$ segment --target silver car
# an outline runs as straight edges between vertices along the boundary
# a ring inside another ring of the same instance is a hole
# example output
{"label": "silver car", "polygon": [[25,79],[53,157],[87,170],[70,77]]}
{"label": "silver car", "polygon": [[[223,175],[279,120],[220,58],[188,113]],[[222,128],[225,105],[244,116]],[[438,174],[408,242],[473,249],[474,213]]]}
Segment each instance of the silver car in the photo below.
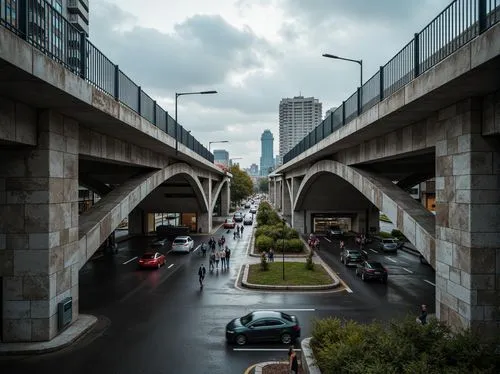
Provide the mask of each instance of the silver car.
{"label": "silver car", "polygon": [[172,243],[172,246],[171,251],[174,252],[183,252],[188,253],[192,250],[193,250],[194,243],[193,239],[189,236],[177,236]]}
{"label": "silver car", "polygon": [[379,246],[381,250],[382,250],[385,252],[397,252],[399,245],[398,241],[396,239],[388,238],[386,239],[382,239]]}

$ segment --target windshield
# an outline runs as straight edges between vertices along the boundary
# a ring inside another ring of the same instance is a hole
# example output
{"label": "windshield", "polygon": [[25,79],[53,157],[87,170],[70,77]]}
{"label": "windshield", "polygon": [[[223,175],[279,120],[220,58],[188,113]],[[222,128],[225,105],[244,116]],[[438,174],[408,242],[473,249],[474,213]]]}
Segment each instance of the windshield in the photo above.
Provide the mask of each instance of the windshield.
{"label": "windshield", "polygon": [[395,242],[395,240],[393,239],[385,239],[384,238],[383,243],[391,244]]}
{"label": "windshield", "polygon": [[176,244],[182,244],[186,243],[187,240],[185,239],[175,239],[173,243]]}
{"label": "windshield", "polygon": [[240,318],[240,322],[245,326],[249,324],[249,323],[253,321],[253,315],[250,313],[245,316]]}
{"label": "windshield", "polygon": [[373,269],[379,269],[383,268],[382,264],[378,262],[368,262],[368,267],[369,267]]}
{"label": "windshield", "polygon": [[338,226],[331,226],[330,229],[335,231],[339,231],[340,229],[340,227]]}
{"label": "windshield", "polygon": [[361,253],[359,251],[355,250],[351,250],[350,252],[349,250],[349,255],[354,257],[361,256]]}
{"label": "windshield", "polygon": [[155,255],[153,254],[145,254],[141,257],[144,259],[153,259]]}

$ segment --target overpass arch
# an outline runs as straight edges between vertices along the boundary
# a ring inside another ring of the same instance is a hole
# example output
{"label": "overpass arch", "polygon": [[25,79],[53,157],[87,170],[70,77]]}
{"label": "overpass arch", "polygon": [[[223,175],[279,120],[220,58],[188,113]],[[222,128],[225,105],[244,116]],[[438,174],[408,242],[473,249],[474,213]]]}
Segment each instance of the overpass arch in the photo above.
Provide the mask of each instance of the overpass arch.
{"label": "overpass arch", "polygon": [[211,204],[210,208],[209,213],[213,213],[217,200],[221,192],[223,187],[227,184],[227,186],[230,186],[230,178],[226,177],[217,185],[217,186],[213,192],[212,190],[212,195]]}
{"label": "overpass arch", "polygon": [[127,217],[130,212],[153,191],[164,182],[175,176],[182,176],[186,178],[192,187],[200,203],[201,208],[203,212],[208,212],[209,205],[201,184],[197,177],[194,169],[186,163],[177,163],[168,166],[161,170],[152,172],[138,176],[126,182],[110,192],[105,196],[90,210],[79,216],[79,263],[81,268],[95,252],[104,241],[118,226],[123,219]]}
{"label": "overpass arch", "polygon": [[353,186],[381,211],[383,211],[434,268],[435,264],[435,217],[403,190],[388,179],[379,176],[371,172],[348,166],[339,162],[331,160],[321,160],[310,167],[306,173],[294,197],[293,206],[294,210],[301,205],[306,193],[310,186],[324,173],[331,173],[341,178]]}

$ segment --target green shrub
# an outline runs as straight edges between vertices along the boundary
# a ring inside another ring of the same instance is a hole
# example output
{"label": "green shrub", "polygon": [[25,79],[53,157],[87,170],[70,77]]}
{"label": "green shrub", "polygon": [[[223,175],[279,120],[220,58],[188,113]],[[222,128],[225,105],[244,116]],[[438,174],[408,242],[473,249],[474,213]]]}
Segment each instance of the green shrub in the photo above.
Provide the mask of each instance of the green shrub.
{"label": "green shrub", "polygon": [[288,239],[300,239],[300,235],[297,230],[296,230],[292,228],[287,226],[286,228],[286,232],[285,237]]}
{"label": "green shrub", "polygon": [[399,240],[404,241],[408,241],[407,239],[401,231],[396,229],[394,229],[391,231],[391,235]]}
{"label": "green shrub", "polygon": [[255,242],[257,247],[259,251],[267,251],[274,246],[274,242],[273,238],[270,237],[265,235],[261,235],[257,237]]}
{"label": "green shrub", "polygon": [[261,257],[260,267],[261,271],[267,271],[269,269],[269,265],[266,253],[264,252],[262,252],[260,257]]}
{"label": "green shrub", "polygon": [[381,215],[380,213],[380,219],[379,217],[380,221],[381,221],[389,223],[393,223],[392,222],[387,215],[382,213]]}
{"label": "green shrub", "polygon": [[291,252],[297,252],[295,253],[302,252],[304,249],[304,244],[301,239],[287,239],[289,240],[285,240],[285,249]]}
{"label": "green shrub", "polygon": [[379,234],[380,237],[383,238],[392,238],[392,237],[391,233],[386,232],[384,231],[380,231]]}
{"label": "green shrub", "polygon": [[495,341],[481,341],[479,337],[466,330],[453,335],[448,327],[435,320],[430,320],[428,324],[423,326],[415,323],[415,316],[409,316],[401,320],[395,320],[386,325],[378,322],[363,324],[352,321],[343,321],[337,318],[330,318],[313,321],[312,346],[317,363],[322,373],[412,373],[497,373],[500,362],[500,355],[494,353],[500,338]]}
{"label": "green shrub", "polygon": [[312,250],[308,256],[307,255],[305,266],[307,270],[314,270],[314,263],[312,259],[312,254],[313,256]]}

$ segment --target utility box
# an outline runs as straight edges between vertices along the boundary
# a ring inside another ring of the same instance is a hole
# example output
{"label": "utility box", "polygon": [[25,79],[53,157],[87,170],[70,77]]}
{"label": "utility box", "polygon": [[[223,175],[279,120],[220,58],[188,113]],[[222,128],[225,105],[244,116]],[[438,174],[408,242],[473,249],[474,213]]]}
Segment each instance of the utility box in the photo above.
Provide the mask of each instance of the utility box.
{"label": "utility box", "polygon": [[59,329],[61,329],[65,327],[72,322],[72,297],[68,297],[64,299],[58,304],[58,325]]}

